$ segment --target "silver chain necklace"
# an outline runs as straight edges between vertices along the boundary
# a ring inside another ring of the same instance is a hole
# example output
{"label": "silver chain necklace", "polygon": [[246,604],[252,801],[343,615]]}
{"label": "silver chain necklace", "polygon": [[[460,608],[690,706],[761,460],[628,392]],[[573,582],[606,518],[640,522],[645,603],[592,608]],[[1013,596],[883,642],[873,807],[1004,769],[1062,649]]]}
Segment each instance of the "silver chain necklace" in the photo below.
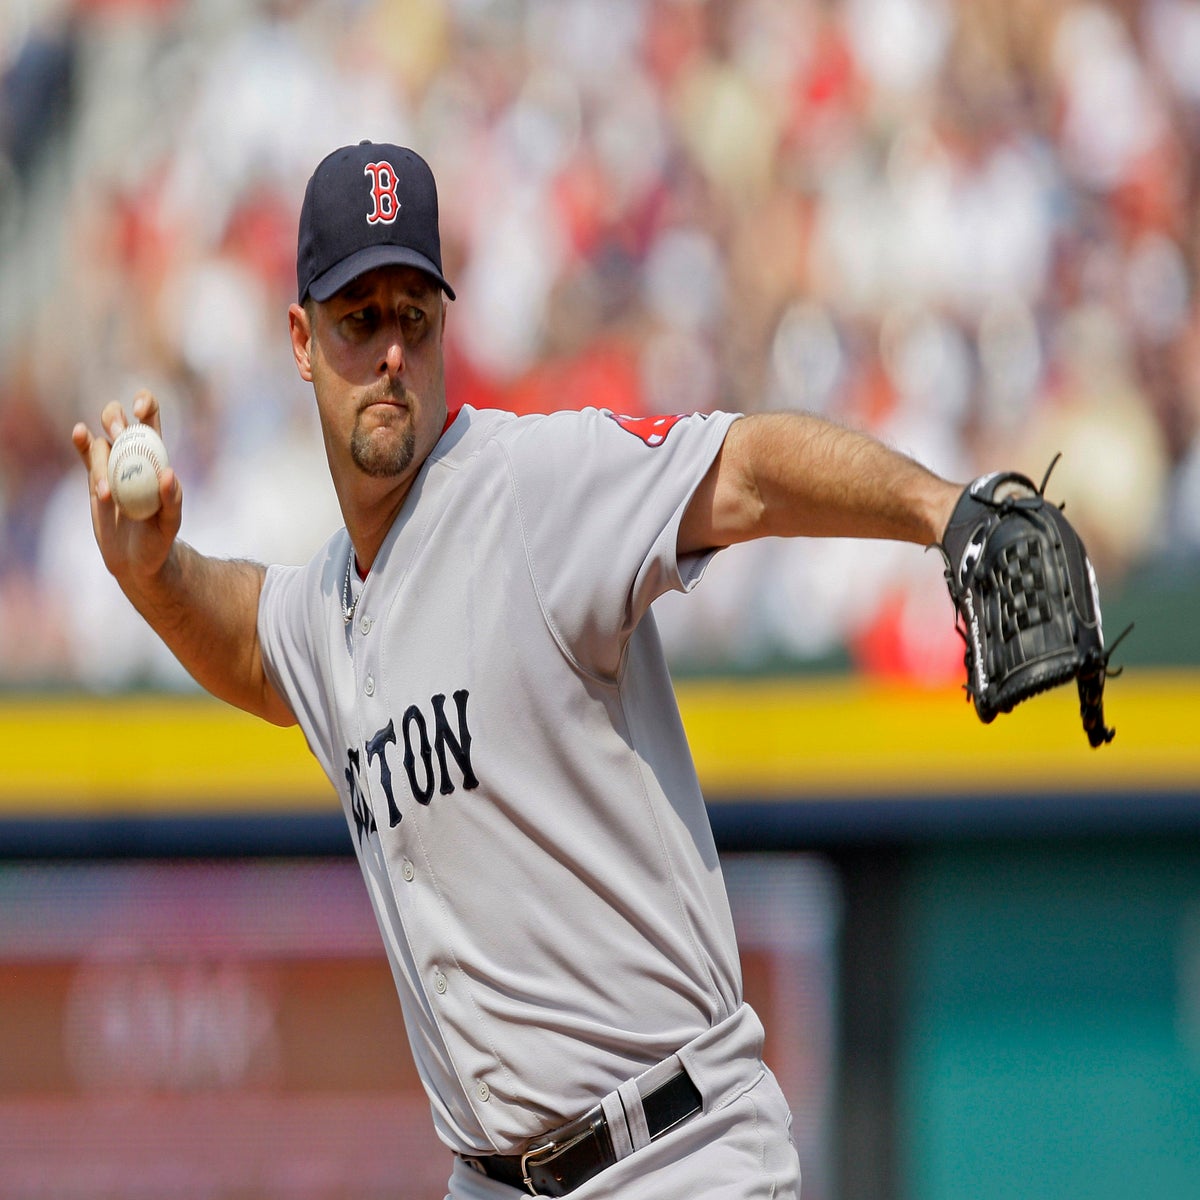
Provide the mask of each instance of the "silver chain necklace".
{"label": "silver chain necklace", "polygon": [[357,604],[361,596],[361,592],[352,599],[351,573],[353,569],[355,558],[355,553],[352,546],[348,557],[342,591],[342,611],[345,624],[348,625],[352,622]]}

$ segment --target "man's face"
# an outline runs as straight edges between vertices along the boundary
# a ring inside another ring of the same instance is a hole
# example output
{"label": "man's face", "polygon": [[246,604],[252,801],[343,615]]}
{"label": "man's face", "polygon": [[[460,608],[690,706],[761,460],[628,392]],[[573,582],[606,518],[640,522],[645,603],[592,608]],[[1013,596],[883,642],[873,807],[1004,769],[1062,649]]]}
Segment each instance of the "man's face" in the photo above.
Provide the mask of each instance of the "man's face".
{"label": "man's face", "polygon": [[292,311],[293,346],[302,375],[312,381],[335,482],[341,472],[392,481],[412,478],[440,436],[446,415],[443,362],[444,298],[438,286],[420,270],[403,267],[383,267],[359,277],[327,301]]}

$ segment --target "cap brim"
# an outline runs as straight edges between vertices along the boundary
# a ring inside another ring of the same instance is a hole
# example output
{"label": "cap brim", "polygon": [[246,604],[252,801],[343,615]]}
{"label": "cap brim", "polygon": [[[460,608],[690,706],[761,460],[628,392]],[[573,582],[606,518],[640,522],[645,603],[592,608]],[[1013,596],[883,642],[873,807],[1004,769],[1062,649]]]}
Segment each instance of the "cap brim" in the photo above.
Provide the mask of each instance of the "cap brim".
{"label": "cap brim", "polygon": [[323,303],[361,275],[383,266],[406,266],[416,268],[429,275],[452,300],[456,298],[454,291],[433,262],[418,252],[398,245],[378,244],[363,248],[330,268],[311,282],[306,292],[315,300]]}

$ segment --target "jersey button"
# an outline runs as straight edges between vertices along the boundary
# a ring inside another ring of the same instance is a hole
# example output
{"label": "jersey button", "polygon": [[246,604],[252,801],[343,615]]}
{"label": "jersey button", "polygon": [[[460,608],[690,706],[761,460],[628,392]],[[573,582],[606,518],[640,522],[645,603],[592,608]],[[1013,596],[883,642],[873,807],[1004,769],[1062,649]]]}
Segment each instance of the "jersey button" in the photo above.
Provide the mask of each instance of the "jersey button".
{"label": "jersey button", "polygon": [[406,882],[412,882],[415,875],[415,868],[410,860],[405,859],[402,866],[402,876]]}
{"label": "jersey button", "polygon": [[434,986],[438,994],[444,994],[447,989],[447,979],[440,971],[435,974]]}
{"label": "jersey button", "polygon": [[364,690],[367,696],[373,696],[375,691],[375,682],[372,675],[368,675],[365,681]]}
{"label": "jersey button", "polygon": [[490,1090],[488,1084],[485,1082],[480,1082],[477,1089],[478,1096],[481,1101],[486,1102],[490,1099]]}
{"label": "jersey button", "polygon": [[373,624],[373,619],[368,616],[363,616],[360,621],[360,625],[359,626],[361,634],[366,635],[370,632]]}

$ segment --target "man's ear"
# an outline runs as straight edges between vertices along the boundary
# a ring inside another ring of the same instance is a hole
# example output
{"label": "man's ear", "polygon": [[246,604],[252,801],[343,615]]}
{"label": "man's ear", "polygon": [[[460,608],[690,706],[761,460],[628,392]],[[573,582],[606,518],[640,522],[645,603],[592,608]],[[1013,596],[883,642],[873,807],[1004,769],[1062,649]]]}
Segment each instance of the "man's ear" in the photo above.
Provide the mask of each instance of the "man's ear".
{"label": "man's ear", "polygon": [[312,331],[308,312],[300,304],[292,303],[288,309],[289,327],[293,354],[300,376],[307,382],[311,383],[313,379],[312,368]]}

